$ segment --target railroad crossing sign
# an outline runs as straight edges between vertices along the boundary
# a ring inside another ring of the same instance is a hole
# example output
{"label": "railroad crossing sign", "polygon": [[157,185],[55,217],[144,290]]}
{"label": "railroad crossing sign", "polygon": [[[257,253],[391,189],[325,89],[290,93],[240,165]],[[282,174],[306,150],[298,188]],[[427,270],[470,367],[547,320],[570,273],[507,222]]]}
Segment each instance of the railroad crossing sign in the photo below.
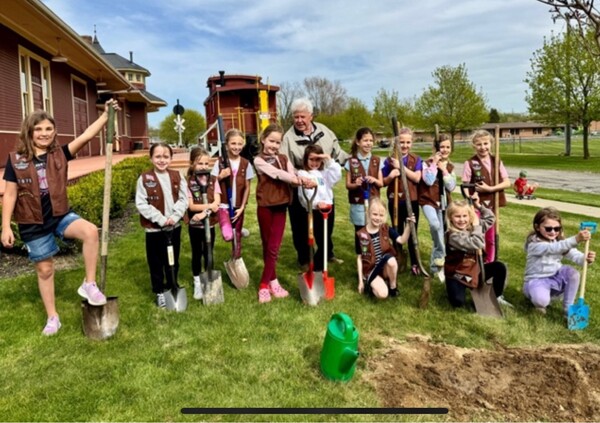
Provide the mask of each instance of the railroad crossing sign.
{"label": "railroad crossing sign", "polygon": [[175,120],[174,118],[175,126],[174,128],[176,132],[180,133],[184,131],[186,129],[184,125],[185,119],[181,118],[181,115],[177,115],[176,118]]}

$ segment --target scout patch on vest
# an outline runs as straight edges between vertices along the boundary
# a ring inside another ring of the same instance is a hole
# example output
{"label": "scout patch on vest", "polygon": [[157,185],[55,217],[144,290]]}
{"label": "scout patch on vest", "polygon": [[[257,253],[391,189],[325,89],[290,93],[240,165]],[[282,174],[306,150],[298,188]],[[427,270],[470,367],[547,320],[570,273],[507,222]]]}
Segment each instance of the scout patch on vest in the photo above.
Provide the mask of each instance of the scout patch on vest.
{"label": "scout patch on vest", "polygon": [[144,184],[147,188],[151,188],[152,189],[156,188],[157,184],[157,182],[153,180],[146,180],[145,179]]}
{"label": "scout patch on vest", "polygon": [[481,166],[479,162],[472,159],[471,163],[471,167],[473,172],[474,180],[477,184],[477,182],[481,182],[485,179],[484,178],[481,173]]}
{"label": "scout patch on vest", "polygon": [[266,163],[267,163],[274,166],[277,164],[278,164],[277,158],[274,156],[269,156],[264,159]]}
{"label": "scout patch on vest", "polygon": [[360,171],[359,170],[360,162],[355,158],[351,158],[350,165],[353,174],[353,178],[355,178],[359,175]]}
{"label": "scout patch on vest", "polygon": [[359,236],[359,241],[361,248],[361,252],[363,256],[369,255],[368,254],[369,248],[368,248],[370,244],[370,238],[367,234],[361,233]]}
{"label": "scout patch on vest", "polygon": [[30,164],[31,163],[23,160],[19,160],[14,164],[14,168],[21,171],[27,169],[29,166]]}

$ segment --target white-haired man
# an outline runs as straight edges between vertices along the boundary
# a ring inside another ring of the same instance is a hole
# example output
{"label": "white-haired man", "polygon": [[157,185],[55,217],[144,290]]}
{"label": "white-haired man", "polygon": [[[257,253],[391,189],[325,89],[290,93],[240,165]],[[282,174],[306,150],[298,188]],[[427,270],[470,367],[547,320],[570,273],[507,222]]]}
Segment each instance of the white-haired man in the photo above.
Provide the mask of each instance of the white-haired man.
{"label": "white-haired man", "polygon": [[[303,157],[306,146],[314,144],[320,145],[325,153],[342,165],[344,164],[348,157],[347,153],[341,149],[336,135],[324,125],[313,121],[313,104],[308,98],[299,98],[292,101],[291,110],[293,117],[293,125],[284,135],[280,149],[281,153],[286,155],[297,170],[303,169]],[[294,190],[293,201],[289,208],[290,221],[294,246],[297,252],[298,263],[301,268],[305,268],[309,261],[308,232],[307,212],[300,203],[297,190]],[[343,261],[335,257],[331,240],[335,217],[335,207],[334,205],[328,219],[328,261],[342,263]]]}

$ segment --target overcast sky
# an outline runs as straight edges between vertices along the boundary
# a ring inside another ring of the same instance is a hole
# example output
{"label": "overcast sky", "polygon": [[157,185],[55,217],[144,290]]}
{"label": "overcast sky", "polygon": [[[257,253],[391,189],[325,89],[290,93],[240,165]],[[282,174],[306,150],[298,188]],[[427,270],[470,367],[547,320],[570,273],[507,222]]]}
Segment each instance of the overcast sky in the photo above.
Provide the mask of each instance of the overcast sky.
{"label": "overcast sky", "polygon": [[418,96],[432,83],[431,73],[436,67],[465,63],[470,80],[486,95],[489,106],[504,112],[526,112],[525,93],[527,86],[523,83],[533,52],[543,46],[543,37],[566,29],[563,21],[552,22],[548,7],[534,0],[310,0],[300,1],[278,0],[247,1],[225,0],[43,0],[48,7],[79,34],[92,34],[96,24],[98,38],[104,50],[128,58],[131,50],[135,62],[152,72],[145,88],[170,104],[158,112],[149,114],[150,125],[156,126],[171,112],[177,98],[184,107],[204,112],[203,102],[208,93],[206,86],[207,78],[223,70],[230,74],[260,75],[271,84],[301,82],[305,77],[316,76],[339,81],[351,97],[360,98],[370,109],[378,89],[396,90],[402,99]]}

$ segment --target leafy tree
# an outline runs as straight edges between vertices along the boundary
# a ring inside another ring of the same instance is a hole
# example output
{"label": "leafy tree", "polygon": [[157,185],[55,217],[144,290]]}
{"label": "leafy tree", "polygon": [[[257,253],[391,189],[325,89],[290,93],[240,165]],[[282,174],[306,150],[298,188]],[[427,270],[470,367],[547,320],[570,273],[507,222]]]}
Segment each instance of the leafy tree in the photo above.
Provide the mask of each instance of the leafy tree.
{"label": "leafy tree", "polygon": [[[199,135],[206,129],[206,123],[205,119],[198,111],[191,109],[185,109],[185,111],[181,116],[185,121],[182,125],[186,128],[182,133],[182,143],[186,146],[197,144]],[[171,143],[179,143],[179,135],[175,129],[175,114],[171,113],[160,123],[159,132],[160,138],[166,142]]]}
{"label": "leafy tree", "polygon": [[334,115],[319,115],[317,119],[319,122],[324,124],[334,132],[340,140],[353,139],[357,130],[361,127],[369,126],[375,131],[377,130],[373,127],[374,121],[366,105],[358,99],[354,98],[349,99],[348,107],[341,113]]}
{"label": "leafy tree", "polygon": [[435,69],[432,75],[434,79],[434,85],[428,87],[416,101],[415,110],[419,125],[423,128],[433,128],[437,123],[442,131],[450,134],[452,145],[454,145],[454,136],[461,131],[473,129],[478,127],[487,121],[489,116],[485,96],[481,91],[477,91],[473,83],[469,81],[465,63],[455,67],[447,65]]}
{"label": "leafy tree", "polygon": [[[590,123],[594,120],[600,119],[600,76],[598,72],[598,59],[580,42],[576,41],[574,35],[568,33],[560,36],[554,36],[544,41],[544,46],[535,52],[531,61],[531,70],[524,81],[530,86],[526,96],[530,112],[535,115],[536,119],[554,125],[565,123],[581,124],[583,128],[583,155],[585,159],[589,158],[588,136]],[[572,60],[564,59],[572,56]],[[590,33],[590,39],[594,35]]]}
{"label": "leafy tree", "polygon": [[396,117],[402,124],[407,125],[413,123],[414,105],[412,101],[407,99],[401,100],[397,91],[393,90],[389,93],[383,88],[381,88],[374,99],[374,105],[373,114],[374,126],[381,129],[385,128],[383,132],[387,135],[392,135],[391,118]]}
{"label": "leafy tree", "polygon": [[500,115],[497,109],[494,108],[490,109],[488,124],[489,123],[499,123],[500,121]]}

